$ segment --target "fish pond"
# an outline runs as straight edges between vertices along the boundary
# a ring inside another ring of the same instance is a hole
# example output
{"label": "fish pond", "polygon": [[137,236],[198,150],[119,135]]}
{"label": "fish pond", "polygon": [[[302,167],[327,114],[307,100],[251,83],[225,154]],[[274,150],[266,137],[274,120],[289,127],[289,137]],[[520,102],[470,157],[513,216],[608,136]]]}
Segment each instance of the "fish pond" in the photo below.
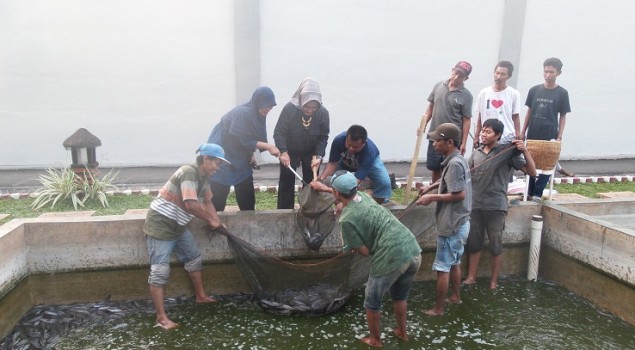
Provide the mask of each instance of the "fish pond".
{"label": "fish pond", "polygon": [[[180,326],[177,330],[166,331],[153,327],[154,315],[151,301],[109,302],[55,306],[40,305],[32,309],[0,344],[0,349],[31,349],[44,348],[67,349],[317,349],[370,349],[357,340],[368,335],[363,306],[363,290],[358,290],[351,298],[350,302],[336,313],[320,317],[292,317],[263,312],[248,294],[221,296],[219,303],[198,305],[189,298],[169,298],[166,303],[168,313]],[[430,317],[423,314],[422,310],[431,307],[434,301],[434,282],[415,282],[409,303],[408,324],[409,341],[405,342],[391,335],[394,324],[391,302],[385,299],[382,320],[382,338],[386,349],[635,349],[635,327],[612,315],[608,314],[576,295],[547,281],[530,282],[516,277],[502,278],[499,289],[492,292],[487,287],[487,280],[480,279],[477,284],[462,287],[463,305],[448,305],[445,316]]]}

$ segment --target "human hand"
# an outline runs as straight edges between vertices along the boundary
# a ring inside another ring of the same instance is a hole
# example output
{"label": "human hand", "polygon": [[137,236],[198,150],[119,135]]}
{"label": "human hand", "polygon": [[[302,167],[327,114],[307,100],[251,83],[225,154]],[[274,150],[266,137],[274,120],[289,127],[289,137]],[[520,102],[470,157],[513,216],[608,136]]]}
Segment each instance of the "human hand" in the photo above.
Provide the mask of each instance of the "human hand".
{"label": "human hand", "polygon": [[334,210],[335,214],[335,215],[339,215],[341,212],[343,208],[343,204],[344,203],[340,202],[336,204],[335,211]]}
{"label": "human hand", "polygon": [[517,150],[523,152],[525,151],[526,147],[523,141],[521,140],[515,140],[511,142],[515,145]]}
{"label": "human hand", "polygon": [[310,183],[311,188],[319,192],[327,192],[329,191],[329,187],[320,181],[315,180]]}
{"label": "human hand", "polygon": [[270,144],[268,149],[267,149],[269,153],[273,156],[278,157],[280,154],[280,152],[278,148],[274,145]]}
{"label": "human hand", "polygon": [[213,218],[208,219],[208,223],[212,228],[214,230],[218,229],[219,227],[224,226],[218,217],[215,217]]}
{"label": "human hand", "polygon": [[311,168],[316,168],[320,166],[322,162],[322,159],[320,158],[315,157],[311,162]]}
{"label": "human hand", "polygon": [[465,143],[462,143],[460,147],[460,153],[463,157],[465,154],[466,150]]}
{"label": "human hand", "polygon": [[260,170],[260,167],[256,161],[255,157],[252,155],[249,163],[253,169]]}
{"label": "human hand", "polygon": [[432,197],[431,195],[424,195],[418,198],[416,202],[417,205],[422,205],[426,206],[433,202]]}
{"label": "human hand", "polygon": [[279,160],[281,164],[285,167],[289,167],[290,163],[290,158],[288,154],[288,152],[284,152],[279,156]]}

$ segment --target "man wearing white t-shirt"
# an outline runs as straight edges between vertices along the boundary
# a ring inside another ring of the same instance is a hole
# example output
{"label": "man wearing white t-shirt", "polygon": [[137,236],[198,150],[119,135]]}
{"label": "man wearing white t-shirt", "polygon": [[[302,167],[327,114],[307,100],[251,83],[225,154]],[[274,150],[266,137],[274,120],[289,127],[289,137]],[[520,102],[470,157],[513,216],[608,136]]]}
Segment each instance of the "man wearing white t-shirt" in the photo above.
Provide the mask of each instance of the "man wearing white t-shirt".
{"label": "man wearing white t-shirt", "polygon": [[[501,61],[495,66],[494,77],[494,84],[481,90],[478,95],[476,101],[476,113],[477,117],[476,128],[474,135],[479,135],[482,128],[482,124],[485,120],[493,118],[500,120],[504,126],[504,130],[499,143],[501,144],[510,143],[514,140],[520,138],[520,117],[519,117],[521,106],[520,95],[517,90],[507,85],[507,80],[512,77],[514,66],[508,61]],[[474,143],[474,148],[478,148],[478,136]]]}

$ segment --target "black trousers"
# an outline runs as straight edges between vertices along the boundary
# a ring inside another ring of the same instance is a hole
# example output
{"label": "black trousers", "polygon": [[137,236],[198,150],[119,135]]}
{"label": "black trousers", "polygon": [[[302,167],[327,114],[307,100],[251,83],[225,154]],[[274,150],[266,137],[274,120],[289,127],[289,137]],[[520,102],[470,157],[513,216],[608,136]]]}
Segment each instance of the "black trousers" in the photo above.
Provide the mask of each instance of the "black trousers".
{"label": "black trousers", "polygon": [[[295,202],[295,196],[294,189],[296,177],[288,168],[280,164],[280,173],[278,190],[277,207],[279,209],[293,209]],[[313,179],[313,175],[311,167],[312,155],[298,156],[290,154],[290,164],[293,169],[297,169],[301,165],[302,176],[305,183],[309,184]]]}
{"label": "black trousers", "polygon": [[536,177],[530,176],[529,179],[529,184],[528,188],[527,195],[530,196],[536,197],[540,199],[543,195],[545,189],[549,183],[550,179],[550,175],[540,174]]}
{"label": "black trousers", "polygon": [[[253,182],[253,174],[240,183],[235,185],[234,186],[235,193],[238,206],[241,211],[250,210],[255,210],[255,194]],[[212,202],[217,212],[225,211],[226,202],[231,186],[223,184],[210,180],[210,185],[213,196],[212,198]]]}

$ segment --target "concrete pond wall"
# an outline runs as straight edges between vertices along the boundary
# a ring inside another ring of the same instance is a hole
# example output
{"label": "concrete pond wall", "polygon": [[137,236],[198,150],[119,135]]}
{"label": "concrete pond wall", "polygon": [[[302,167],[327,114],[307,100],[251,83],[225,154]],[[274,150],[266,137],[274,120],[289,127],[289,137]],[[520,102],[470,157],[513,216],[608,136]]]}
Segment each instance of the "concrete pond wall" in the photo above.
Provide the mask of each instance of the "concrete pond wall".
{"label": "concrete pond wall", "polygon": [[[0,338],[8,334],[24,313],[37,304],[61,304],[104,300],[149,299],[147,277],[149,268],[147,251],[142,229],[145,216],[140,214],[92,217],[17,219],[0,227]],[[544,218],[540,276],[560,284],[635,325],[635,235],[632,229],[625,227],[629,215],[635,215],[635,201],[591,201],[565,204],[547,203],[542,206],[526,202],[510,207],[504,238],[506,248],[502,274],[526,274],[532,215],[542,214]],[[337,225],[318,253],[308,249],[296,225],[296,213],[290,210],[220,213],[231,232],[270,255],[290,260],[321,259],[333,256],[341,251],[341,238]],[[248,285],[232,261],[232,255],[224,236],[208,232],[199,220],[190,224],[205,260],[203,274],[207,291],[214,294],[249,292]],[[434,207],[415,207],[403,221],[417,236],[424,251],[418,280],[433,280],[436,275],[430,270],[436,245]],[[193,295],[187,274],[177,264],[172,270],[166,296]],[[489,275],[488,254],[484,254],[479,269],[479,275]],[[395,207],[393,211],[398,217],[405,207]]]}

